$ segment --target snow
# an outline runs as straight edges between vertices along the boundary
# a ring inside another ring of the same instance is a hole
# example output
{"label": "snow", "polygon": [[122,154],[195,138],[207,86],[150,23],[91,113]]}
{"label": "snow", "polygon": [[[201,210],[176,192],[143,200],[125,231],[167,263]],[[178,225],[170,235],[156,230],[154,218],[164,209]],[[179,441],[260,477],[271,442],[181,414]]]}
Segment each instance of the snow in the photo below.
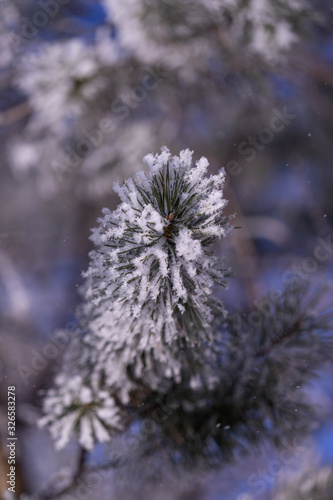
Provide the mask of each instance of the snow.
{"label": "snow", "polygon": [[176,252],[179,257],[183,257],[186,261],[190,261],[198,259],[202,253],[202,248],[200,242],[192,239],[190,231],[186,229],[181,229],[178,235],[175,240],[176,246]]}

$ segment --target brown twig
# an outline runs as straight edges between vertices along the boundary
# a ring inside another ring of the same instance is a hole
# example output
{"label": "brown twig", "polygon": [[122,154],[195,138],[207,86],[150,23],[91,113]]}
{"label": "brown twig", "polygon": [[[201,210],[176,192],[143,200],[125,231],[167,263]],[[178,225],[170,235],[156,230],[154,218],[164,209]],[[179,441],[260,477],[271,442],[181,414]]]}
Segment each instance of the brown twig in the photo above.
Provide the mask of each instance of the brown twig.
{"label": "brown twig", "polygon": [[31,109],[28,102],[24,102],[24,103],[19,104],[10,108],[7,110],[3,111],[0,115],[0,126],[4,126],[9,125],[22,119],[29,115],[31,111]]}

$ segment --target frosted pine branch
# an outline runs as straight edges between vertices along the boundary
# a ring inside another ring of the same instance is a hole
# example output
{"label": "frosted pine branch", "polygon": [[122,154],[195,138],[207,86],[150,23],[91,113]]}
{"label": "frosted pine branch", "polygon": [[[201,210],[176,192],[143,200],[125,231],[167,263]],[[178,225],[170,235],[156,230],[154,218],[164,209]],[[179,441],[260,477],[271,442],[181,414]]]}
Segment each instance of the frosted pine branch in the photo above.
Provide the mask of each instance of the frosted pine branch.
{"label": "frosted pine branch", "polygon": [[[85,274],[87,281],[85,296],[89,312],[95,319],[90,323],[90,327],[97,337],[112,345],[112,350],[121,354],[124,365],[135,364],[134,369],[137,377],[141,377],[143,368],[157,362],[168,365],[165,375],[170,376],[170,360],[182,346],[193,346],[209,337],[209,327],[212,320],[212,309],[210,303],[212,288],[215,283],[223,285],[225,271],[216,266],[216,260],[206,248],[216,239],[226,235],[227,218],[221,214],[226,202],[222,196],[223,174],[206,177],[208,162],[204,157],[192,168],[192,153],[188,150],[181,152],[179,157],[172,157],[166,148],[159,156],[148,155],[145,160],[149,168],[149,174],[139,173],[137,181],[127,180],[122,187],[114,185],[123,203],[113,212],[105,208],[99,227],[94,230],[92,239],[97,247],[91,254],[91,265]],[[142,357],[142,363],[137,362]]]}
{"label": "frosted pine branch", "polygon": [[[195,348],[212,339],[211,325],[217,314],[221,317],[225,313],[222,304],[212,296],[213,285],[224,285],[226,272],[209,251],[209,246],[217,239],[225,236],[229,232],[228,218],[222,214],[226,203],[222,193],[224,174],[207,176],[208,161],[203,157],[193,166],[191,151],[186,150],[173,157],[167,148],[163,148],[161,154],[147,155],[144,159],[148,166],[148,173],[139,172],[136,180],[128,179],[122,187],[114,184],[122,202],[114,212],[104,208],[104,217],[99,220],[99,227],[93,231],[92,239],[97,247],[90,255],[92,261],[85,275],[87,284],[83,287],[84,303],[78,314],[84,330],[80,348],[75,340],[72,351],[83,350],[73,363],[71,350],[67,353],[64,369],[65,374],[58,377],[57,388],[50,391],[45,403],[45,408],[48,415],[44,421],[50,425],[60,447],[67,442],[71,430],[77,428],[81,445],[89,449],[93,446],[93,436],[101,441],[104,436],[103,429],[118,429],[119,413],[112,411],[115,400],[121,406],[131,402],[131,393],[142,385],[152,390],[166,390],[172,382],[181,383],[184,373],[195,376],[202,362]],[[103,415],[93,416],[108,408],[108,419]],[[109,404],[103,390],[109,393]],[[72,380],[68,385],[65,381],[67,376]]]}

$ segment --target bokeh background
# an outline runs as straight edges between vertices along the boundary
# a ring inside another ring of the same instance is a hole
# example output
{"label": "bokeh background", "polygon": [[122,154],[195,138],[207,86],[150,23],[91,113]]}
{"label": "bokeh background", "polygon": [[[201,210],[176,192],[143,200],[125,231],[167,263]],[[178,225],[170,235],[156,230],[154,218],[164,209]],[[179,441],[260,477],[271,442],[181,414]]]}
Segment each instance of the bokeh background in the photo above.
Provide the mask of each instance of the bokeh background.
{"label": "bokeh background", "polygon": [[[37,428],[36,421],[40,414],[42,391],[50,386],[65,347],[51,348],[57,330],[73,323],[75,306],[80,302],[79,288],[92,245],[88,238],[104,206],[114,208],[118,202],[111,186],[144,169],[143,156],[166,145],[176,154],[187,147],[193,150],[195,158],[208,157],[212,173],[225,167],[227,173],[225,195],[229,202],[226,213],[236,214],[235,225],[240,227],[216,249],[235,273],[222,297],[228,310],[255,311],[256,301],[272,289],[280,290],[289,278],[306,278],[329,285],[333,277],[333,9],[329,0],[280,2],[227,0],[135,1],[54,0],[37,2],[0,0],[0,123],[1,173],[0,196],[0,331],[1,431],[0,484],[4,499],[6,468],[6,386],[17,386],[18,468],[18,491],[32,495],[45,488],[52,477],[60,481],[63,467],[75,468],[78,453],[75,444],[57,453],[46,431]],[[325,366],[308,392],[319,415],[318,424],[290,465],[277,472],[269,466],[279,453],[266,446],[260,454],[254,452],[219,471],[203,472],[193,487],[193,477],[167,478],[151,486],[138,471],[103,479],[102,484],[89,490],[85,498],[95,498],[104,491],[112,498],[131,498],[139,492],[142,498],[217,499],[244,500],[278,498],[273,491],[284,476],[292,470],[333,466],[333,435],[332,366]],[[104,451],[101,447],[91,457],[91,463],[98,462]],[[326,302],[332,302],[332,291],[327,291]],[[319,245],[325,258],[317,260]]]}

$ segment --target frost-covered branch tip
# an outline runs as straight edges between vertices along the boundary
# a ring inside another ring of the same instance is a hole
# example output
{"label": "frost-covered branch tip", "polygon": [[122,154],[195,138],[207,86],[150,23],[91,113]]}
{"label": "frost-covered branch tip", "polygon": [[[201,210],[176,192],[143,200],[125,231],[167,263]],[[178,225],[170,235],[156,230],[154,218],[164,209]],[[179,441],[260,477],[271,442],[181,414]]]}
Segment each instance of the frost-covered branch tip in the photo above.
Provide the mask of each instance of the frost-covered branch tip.
{"label": "frost-covered branch tip", "polygon": [[[104,209],[104,217],[99,220],[99,227],[93,230],[92,238],[97,248],[91,252],[91,263],[85,275],[86,282],[83,288],[84,302],[78,314],[82,328],[82,338],[73,343],[73,350],[82,352],[73,364],[71,352],[67,353],[63,371],[56,381],[57,388],[50,391],[44,406],[48,414],[45,421],[50,426],[61,447],[67,442],[71,429],[78,429],[80,443],[89,449],[93,444],[93,434],[98,441],[105,438],[100,425],[96,433],[96,417],[110,433],[118,429],[125,405],[131,402],[133,391],[144,386],[149,391],[164,391],[173,383],[178,383],[184,378],[194,376],[202,360],[194,348],[212,337],[212,322],[215,315],[223,313],[222,304],[211,295],[214,284],[224,285],[225,270],[218,266],[217,260],[208,250],[210,244],[228,233],[228,218],[222,214],[226,204],[222,191],[225,174],[207,175],[208,161],[203,157],[193,166],[191,150],[184,150],[174,157],[166,147],[159,154],[146,156],[144,160],[148,166],[148,173],[140,172],[135,180],[129,179],[121,186],[114,184],[122,202],[115,211]],[[82,412],[82,400],[87,401]],[[83,418],[85,423],[84,430],[80,422]],[[67,378],[74,383],[63,383]]]}
{"label": "frost-covered branch tip", "polygon": [[[144,159],[149,168],[148,175],[140,171],[136,180],[128,179],[121,188],[118,184],[114,186],[122,202],[114,212],[104,208],[104,218],[100,220],[100,226],[94,230],[92,238],[98,249],[91,253],[91,264],[86,274],[88,284],[85,295],[88,302],[92,302],[99,317],[103,316],[102,322],[98,322],[99,335],[108,334],[117,324],[117,347],[124,347],[136,340],[135,344],[142,352],[159,344],[169,344],[182,337],[191,343],[199,339],[193,337],[198,331],[209,327],[212,317],[209,299],[214,283],[223,284],[225,271],[216,268],[216,259],[208,252],[207,247],[218,238],[227,234],[227,218],[221,213],[226,204],[221,193],[225,174],[207,176],[208,161],[203,157],[192,167],[192,152],[188,150],[182,151],[179,156],[172,157],[169,150],[165,148],[159,155],[147,155]],[[106,321],[105,314],[113,316]],[[131,331],[132,342],[127,331]]]}

